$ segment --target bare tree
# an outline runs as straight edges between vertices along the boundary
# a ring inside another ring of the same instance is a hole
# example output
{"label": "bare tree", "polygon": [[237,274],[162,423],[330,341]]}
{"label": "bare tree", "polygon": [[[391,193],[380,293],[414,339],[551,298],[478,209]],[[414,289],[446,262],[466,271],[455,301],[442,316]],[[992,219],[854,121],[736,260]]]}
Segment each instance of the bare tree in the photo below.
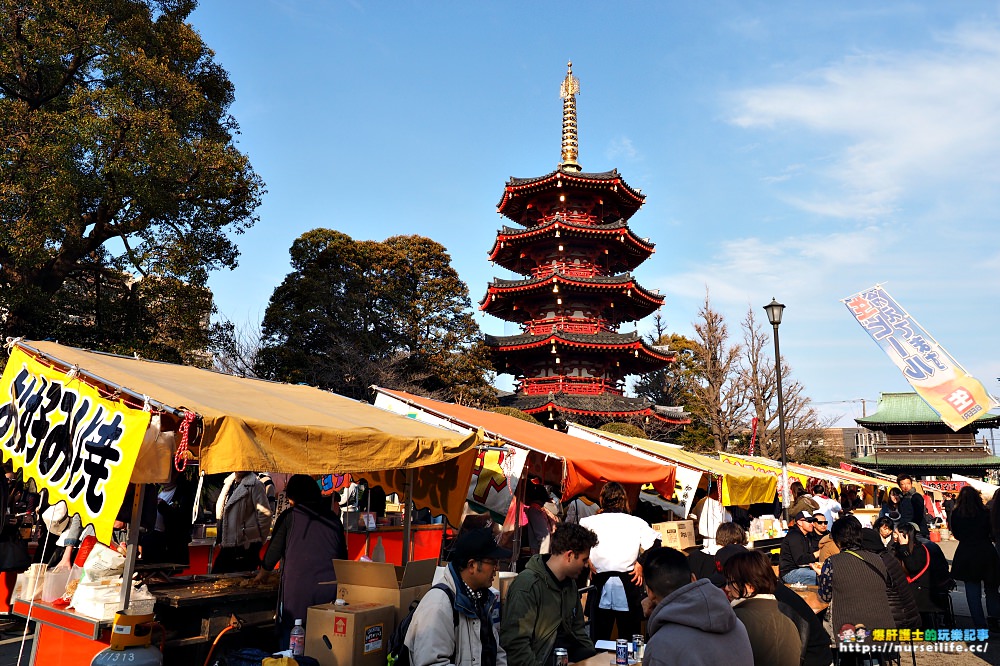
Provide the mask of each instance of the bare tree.
{"label": "bare tree", "polygon": [[770,340],[756,320],[752,307],[748,307],[747,313],[741,324],[744,352],[740,365],[740,371],[743,376],[752,415],[758,420],[757,454],[770,458],[780,457],[780,453],[777,435],[776,387],[774,362],[765,351]]}
{"label": "bare tree", "polygon": [[254,369],[261,346],[261,332],[259,323],[248,320],[241,324],[236,324],[227,318],[213,326],[211,347],[214,369],[220,372],[241,377],[258,377]]}
{"label": "bare tree", "polygon": [[[772,341],[757,321],[752,307],[748,307],[747,313],[741,324],[743,335],[743,355],[740,362],[741,383],[745,388],[752,415],[758,419],[758,454],[774,459],[780,458],[780,438],[778,430],[777,394],[776,371],[774,361],[766,352]],[[823,448],[820,444],[823,429],[830,426],[830,422],[825,422],[811,405],[811,400],[804,393],[804,387],[796,380],[792,379],[792,368],[783,356],[781,360],[786,443],[788,457],[800,461],[823,462]]]}
{"label": "bare tree", "polygon": [[695,351],[700,370],[700,380],[693,385],[694,400],[691,411],[705,424],[715,450],[723,450],[734,435],[740,432],[745,423],[749,405],[747,400],[743,374],[739,372],[739,361],[742,351],[741,344],[730,344],[728,328],[722,315],[713,309],[706,289],[705,300],[698,314],[699,320],[694,323],[694,328],[699,344]]}

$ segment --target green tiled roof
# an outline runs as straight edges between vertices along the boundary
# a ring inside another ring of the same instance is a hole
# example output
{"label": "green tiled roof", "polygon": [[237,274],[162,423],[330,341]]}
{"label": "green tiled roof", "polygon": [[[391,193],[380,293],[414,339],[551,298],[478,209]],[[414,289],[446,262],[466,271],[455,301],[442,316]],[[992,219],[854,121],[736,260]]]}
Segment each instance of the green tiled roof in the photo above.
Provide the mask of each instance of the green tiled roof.
{"label": "green tiled roof", "polygon": [[[854,419],[861,426],[897,424],[943,424],[941,417],[914,391],[904,393],[881,393],[876,413],[867,417]],[[1000,415],[987,413],[975,421],[971,426],[990,427],[995,426],[1000,419]]]}
{"label": "green tiled roof", "polygon": [[895,467],[946,467],[963,468],[1000,467],[1000,456],[985,455],[977,457],[965,456],[951,456],[942,454],[934,455],[884,454],[877,456],[870,456],[852,459],[852,463],[864,466]]}

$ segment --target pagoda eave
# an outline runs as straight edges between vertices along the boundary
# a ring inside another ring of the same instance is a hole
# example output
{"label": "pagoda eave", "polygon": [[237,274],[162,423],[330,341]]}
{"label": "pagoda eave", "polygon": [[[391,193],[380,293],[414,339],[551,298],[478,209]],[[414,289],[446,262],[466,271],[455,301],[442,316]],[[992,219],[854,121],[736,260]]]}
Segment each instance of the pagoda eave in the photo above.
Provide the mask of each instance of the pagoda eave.
{"label": "pagoda eave", "polygon": [[663,422],[678,425],[685,425],[691,423],[689,418],[671,416],[658,412],[652,404],[642,399],[619,396],[581,396],[570,394],[558,393],[547,396],[538,396],[542,400],[531,400],[532,396],[524,396],[506,401],[511,406],[529,414],[536,415],[551,412],[559,412],[580,415],[614,418],[627,417],[651,417]]}
{"label": "pagoda eave", "polygon": [[[489,299],[490,293],[480,302],[480,310],[509,322],[523,324],[534,319],[528,307],[515,305],[509,295],[500,295],[494,300]],[[655,312],[660,305],[631,300],[614,307],[604,307],[601,313],[603,319],[616,325],[624,322],[637,321]]]}
{"label": "pagoda eave", "polygon": [[646,302],[655,307],[662,307],[665,297],[651,292],[642,287],[632,277],[614,278],[583,278],[570,276],[557,272],[545,277],[522,280],[495,280],[488,288],[487,294],[480,302],[481,309],[485,310],[492,297],[502,297],[513,294],[529,295],[533,292],[538,293],[546,292],[559,293],[557,287],[564,289],[571,288],[568,293],[593,291],[602,292],[625,292],[625,296],[638,303]]}
{"label": "pagoda eave", "polygon": [[626,226],[618,226],[602,229],[590,229],[580,226],[567,226],[563,223],[554,223],[515,233],[505,233],[505,230],[499,230],[497,238],[488,255],[489,260],[515,271],[521,249],[535,244],[539,241],[548,241],[554,245],[564,241],[555,239],[590,239],[596,242],[603,241],[610,241],[604,249],[609,253],[614,252],[616,262],[624,265],[626,270],[631,271],[651,256],[655,251],[654,244],[639,238]]}
{"label": "pagoda eave", "polygon": [[[485,335],[485,343],[497,354],[503,354],[543,348],[550,346],[559,346],[573,349],[603,352],[632,352],[639,358],[644,358],[656,363],[670,363],[677,359],[673,352],[662,352],[649,346],[635,335],[609,333],[592,335],[585,334],[567,335],[560,332],[546,336],[509,336],[507,340],[503,337]],[[613,341],[612,336],[619,336],[625,338],[620,341]]]}
{"label": "pagoda eave", "polygon": [[645,196],[627,184],[616,170],[599,173],[573,172],[561,168],[546,175],[534,178],[510,178],[500,201],[497,205],[498,212],[515,222],[519,222],[529,198],[524,195],[536,195],[547,190],[565,187],[578,189],[583,188],[605,191],[608,196],[614,196],[629,218],[644,202]]}

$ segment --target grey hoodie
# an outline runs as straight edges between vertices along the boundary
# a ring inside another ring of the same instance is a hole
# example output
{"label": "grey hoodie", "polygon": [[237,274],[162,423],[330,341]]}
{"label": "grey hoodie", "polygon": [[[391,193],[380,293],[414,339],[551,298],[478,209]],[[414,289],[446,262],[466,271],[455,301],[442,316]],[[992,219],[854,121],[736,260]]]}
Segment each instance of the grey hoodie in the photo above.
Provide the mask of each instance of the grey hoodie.
{"label": "grey hoodie", "polygon": [[643,660],[643,666],[716,666],[720,664],[749,665],[754,663],[753,653],[746,629],[736,616],[724,592],[707,579],[700,579],[678,589],[660,601],[651,614],[648,623],[649,638]]}

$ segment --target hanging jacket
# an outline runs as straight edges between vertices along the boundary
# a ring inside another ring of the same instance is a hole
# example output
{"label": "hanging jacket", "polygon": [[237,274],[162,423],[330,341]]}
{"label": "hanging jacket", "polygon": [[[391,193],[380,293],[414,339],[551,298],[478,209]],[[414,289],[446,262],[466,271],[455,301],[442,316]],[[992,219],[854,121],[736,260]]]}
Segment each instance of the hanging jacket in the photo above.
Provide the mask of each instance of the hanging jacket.
{"label": "hanging jacket", "polygon": [[233,474],[227,480],[217,504],[217,515],[219,519],[220,543],[222,547],[246,546],[256,543],[263,543],[269,533],[271,521],[271,512],[265,489],[255,474],[250,473],[237,483]]}

